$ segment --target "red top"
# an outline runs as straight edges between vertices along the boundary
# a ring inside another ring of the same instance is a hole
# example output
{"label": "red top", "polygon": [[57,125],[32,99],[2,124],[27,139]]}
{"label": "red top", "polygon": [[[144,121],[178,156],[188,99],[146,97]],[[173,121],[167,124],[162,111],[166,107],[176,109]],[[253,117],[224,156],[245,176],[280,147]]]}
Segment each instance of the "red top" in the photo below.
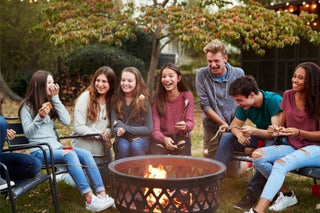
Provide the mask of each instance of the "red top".
{"label": "red top", "polygon": [[[282,102],[280,106],[285,112],[286,116],[286,127],[293,127],[304,130],[309,131],[319,131],[319,116],[318,118],[313,115],[308,115],[305,111],[297,109],[294,96],[295,92],[292,90],[288,90],[283,94],[283,98]],[[296,136],[289,136],[288,139],[289,144],[293,146],[294,148],[298,149],[305,146],[310,145],[319,145],[319,141],[311,141],[311,140]]]}
{"label": "red top", "polygon": [[188,137],[187,132],[192,130],[194,126],[194,103],[193,94],[189,91],[183,91],[185,92],[180,92],[179,96],[174,100],[166,100],[165,107],[165,115],[162,117],[160,117],[155,104],[156,99],[152,101],[152,106],[153,128],[152,135],[154,139],[158,142],[163,142],[165,137],[174,135],[175,127],[176,122],[178,122],[181,115],[186,104],[186,100],[190,101],[189,102],[183,115],[180,121],[182,120],[186,122],[186,131],[182,131],[176,132],[176,135],[182,137]]}

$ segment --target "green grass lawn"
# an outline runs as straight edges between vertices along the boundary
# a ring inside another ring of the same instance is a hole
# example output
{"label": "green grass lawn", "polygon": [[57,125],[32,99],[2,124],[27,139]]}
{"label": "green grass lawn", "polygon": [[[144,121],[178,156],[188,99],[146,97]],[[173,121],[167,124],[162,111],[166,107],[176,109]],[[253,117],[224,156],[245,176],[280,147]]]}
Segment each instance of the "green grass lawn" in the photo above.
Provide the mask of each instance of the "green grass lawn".
{"label": "green grass lawn", "polygon": [[[315,208],[316,204],[320,202],[320,198],[312,195],[311,192],[312,179],[298,175],[293,174],[289,174],[285,180],[294,191],[298,199],[298,204],[283,211],[287,213],[306,213],[316,212]],[[237,210],[233,209],[233,205],[244,195],[246,188],[248,182],[254,171],[250,171],[240,178],[226,178],[221,185],[219,207],[216,212],[221,213],[225,213],[242,212]],[[25,213],[36,212],[43,213],[50,212],[54,212],[54,208],[51,197],[49,185],[45,183],[17,200],[17,206],[18,212],[27,212]],[[84,203],[84,199],[80,194],[78,190],[59,181],[58,186],[60,206],[61,212],[87,212]],[[201,112],[199,108],[196,108],[195,117],[195,127],[192,133],[192,155],[198,157],[202,157],[202,131]],[[14,103],[8,102],[3,105],[3,109],[5,116],[16,116],[18,105]],[[0,212],[2,213],[11,212],[10,202],[5,200],[3,196],[0,199]],[[66,135],[71,134],[72,130],[71,131],[72,126],[64,127],[57,125],[59,135]],[[109,209],[104,212],[106,213],[116,213],[120,211]],[[68,108],[72,117],[73,115],[72,108]]]}

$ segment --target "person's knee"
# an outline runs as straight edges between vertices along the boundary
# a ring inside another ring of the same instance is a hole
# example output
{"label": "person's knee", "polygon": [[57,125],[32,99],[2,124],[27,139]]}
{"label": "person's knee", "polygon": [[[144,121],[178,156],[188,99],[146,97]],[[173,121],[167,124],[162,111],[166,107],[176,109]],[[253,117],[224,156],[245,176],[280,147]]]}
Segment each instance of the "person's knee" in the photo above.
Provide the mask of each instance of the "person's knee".
{"label": "person's knee", "polygon": [[233,135],[230,133],[227,133],[223,134],[219,142],[218,147],[232,147],[232,145]]}
{"label": "person's knee", "polygon": [[264,155],[264,153],[262,149],[261,148],[257,148],[259,149],[255,149],[252,153],[252,156],[251,156],[253,160],[257,160],[263,157]]}

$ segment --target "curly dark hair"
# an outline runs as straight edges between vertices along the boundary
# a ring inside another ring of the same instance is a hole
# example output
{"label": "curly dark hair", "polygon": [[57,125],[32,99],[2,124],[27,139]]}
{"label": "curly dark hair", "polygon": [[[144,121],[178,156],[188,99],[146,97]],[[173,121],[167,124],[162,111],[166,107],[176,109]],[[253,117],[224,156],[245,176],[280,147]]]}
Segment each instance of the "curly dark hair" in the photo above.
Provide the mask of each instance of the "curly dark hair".
{"label": "curly dark hair", "polygon": [[315,115],[320,118],[320,66],[312,62],[304,62],[299,64],[298,64],[295,69],[296,71],[299,67],[300,68],[304,69],[306,73],[305,86],[306,101],[305,102],[305,111],[310,115]]}

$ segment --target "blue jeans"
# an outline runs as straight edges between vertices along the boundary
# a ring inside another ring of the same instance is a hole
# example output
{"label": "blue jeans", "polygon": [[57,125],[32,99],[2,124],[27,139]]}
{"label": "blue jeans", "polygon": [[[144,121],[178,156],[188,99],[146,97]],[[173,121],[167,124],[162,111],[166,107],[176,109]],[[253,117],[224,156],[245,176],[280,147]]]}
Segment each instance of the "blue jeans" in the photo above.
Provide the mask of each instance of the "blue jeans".
{"label": "blue jeans", "polygon": [[[78,188],[82,195],[83,195],[92,191],[81,166],[82,164],[94,189],[98,193],[105,190],[99,170],[93,158],[92,153],[84,149],[73,147],[73,151],[67,154],[63,155],[63,150],[61,146],[61,148],[53,150],[53,155],[54,163],[60,163],[67,164],[68,169],[70,174],[74,180]],[[38,158],[44,163],[44,157],[42,152],[43,151],[40,150],[30,153],[34,156]],[[49,150],[45,150],[49,159],[50,154]]]}
{"label": "blue jeans", "polygon": [[115,154],[115,158],[116,160],[121,159],[127,157],[136,156],[140,156],[147,155],[149,150],[149,146],[150,144],[149,139],[145,138],[141,138],[136,140],[130,141],[129,141],[125,138],[120,137],[117,140],[114,147]]}
{"label": "blue jeans", "polygon": [[[240,151],[244,151],[244,148],[248,147],[253,148],[257,148],[258,146],[258,141],[262,138],[258,138],[254,136],[251,136],[250,145],[246,146],[243,145],[238,142],[236,137],[231,133],[224,133],[221,138],[219,142],[216,154],[214,160],[216,160],[223,163],[227,166],[228,166],[232,159],[235,150]],[[267,180],[261,173],[257,170],[254,175],[250,180],[248,184],[247,190],[249,190],[254,193],[257,198],[259,197],[262,191]],[[269,146],[274,144],[274,140],[266,140],[265,146]]]}
{"label": "blue jeans", "polygon": [[4,144],[6,138],[7,126],[5,118],[2,116],[0,116],[0,154],[1,154]]}
{"label": "blue jeans", "polygon": [[[9,174],[11,180],[25,179],[26,178],[33,177],[37,174],[38,174],[41,168],[41,162],[36,158],[27,154],[21,153],[14,153],[8,152],[2,153],[2,151],[4,144],[7,132],[7,127],[6,122],[3,116],[0,116],[0,137],[1,141],[0,148],[0,161],[4,164],[5,164],[8,170]],[[4,177],[4,172],[5,171],[1,170],[1,176]]]}
{"label": "blue jeans", "polygon": [[[40,160],[34,157],[27,154],[21,153],[12,153],[6,152],[1,154],[0,158],[2,163],[4,163],[7,167],[9,174],[11,180],[15,180],[24,179],[36,176],[39,172],[41,169],[41,164]],[[1,176],[4,177],[3,171],[1,169]]]}
{"label": "blue jeans", "polygon": [[[258,159],[253,162],[257,169],[268,179],[261,196],[262,197],[270,201],[272,200],[274,196],[278,193],[284,181],[286,174],[291,171],[299,168],[311,166],[314,167],[320,167],[320,145],[313,145],[307,146],[297,150],[289,145],[282,145],[278,146],[262,147],[264,154],[262,157]],[[282,163],[277,161],[276,160],[280,159],[283,161]]]}

